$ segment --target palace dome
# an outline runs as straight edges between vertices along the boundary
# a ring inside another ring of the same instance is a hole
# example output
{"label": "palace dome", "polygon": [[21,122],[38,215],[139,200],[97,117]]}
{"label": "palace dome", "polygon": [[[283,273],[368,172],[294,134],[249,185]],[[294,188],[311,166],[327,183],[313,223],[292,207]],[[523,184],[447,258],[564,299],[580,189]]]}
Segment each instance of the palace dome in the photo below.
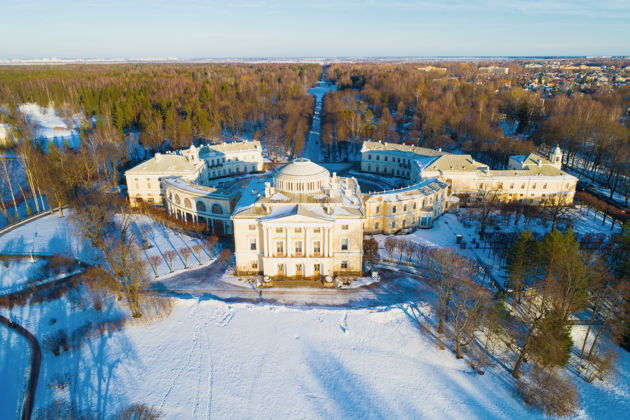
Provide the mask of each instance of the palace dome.
{"label": "palace dome", "polygon": [[321,192],[321,188],[328,184],[330,175],[329,171],[325,168],[312,162],[308,159],[304,158],[299,158],[294,160],[290,163],[278,169],[274,177],[274,187],[279,190],[297,193]]}

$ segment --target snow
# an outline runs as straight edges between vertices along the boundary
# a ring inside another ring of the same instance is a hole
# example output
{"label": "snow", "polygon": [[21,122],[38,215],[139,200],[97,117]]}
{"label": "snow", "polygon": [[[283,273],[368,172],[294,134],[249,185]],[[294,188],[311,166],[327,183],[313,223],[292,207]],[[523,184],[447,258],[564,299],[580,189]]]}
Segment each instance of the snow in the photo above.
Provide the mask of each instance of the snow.
{"label": "snow", "polygon": [[290,198],[283,194],[282,193],[276,192],[269,198],[273,201],[288,201],[289,199]]}
{"label": "snow", "polygon": [[[44,349],[42,373],[36,401],[36,410],[58,399],[72,400],[79,408],[104,417],[133,402],[144,403],[161,410],[165,419],[240,418],[437,418],[459,419],[480,418],[543,418],[523,404],[510,384],[508,373],[495,366],[481,376],[474,374],[464,360],[456,360],[449,350],[440,350],[433,340],[420,332],[419,325],[427,322],[428,307],[421,306],[416,316],[408,305],[367,309],[330,309],[243,303],[232,304],[214,300],[178,299],[170,317],[154,323],[128,325],[123,329],[87,339],[82,347],[56,356]],[[114,307],[111,315],[67,305],[64,299],[12,310],[12,315],[40,338],[63,327],[71,332],[90,320],[115,319],[118,313]],[[579,384],[584,408],[578,418],[623,418],[628,406],[627,390],[630,359],[624,352],[618,367],[618,376],[605,384]],[[25,364],[24,345],[0,348],[0,365],[4,371],[14,369],[5,360]],[[67,390],[59,390],[49,386],[54,378],[68,373],[73,377]],[[23,376],[12,374],[9,389],[15,397]],[[14,400],[0,399],[2,413],[12,410]],[[52,316],[58,320],[55,325],[48,325]]]}
{"label": "snow", "polygon": [[[0,253],[10,255],[23,255],[32,253],[36,255],[52,255],[57,254],[89,262],[98,260],[98,254],[79,234],[78,230],[71,221],[72,215],[71,211],[65,211],[66,216],[61,218],[56,215],[49,215],[29,223],[0,236]],[[169,250],[177,252],[177,256],[172,263],[174,272],[185,270],[185,264],[181,250],[187,247],[191,248],[202,243],[201,239],[191,237],[166,228],[147,217],[138,215],[134,217],[135,232],[140,232],[145,246],[142,252],[148,264],[147,269],[153,278],[155,269],[160,277],[171,273],[167,263],[163,258],[157,267],[152,267],[150,263],[150,257],[155,255],[162,256]],[[189,268],[208,264],[214,261],[214,257],[204,247],[199,256],[192,252],[188,259]]]}
{"label": "snow", "polygon": [[312,120],[311,129],[308,134],[302,155],[317,163],[323,161],[321,131],[321,113],[324,96],[330,91],[336,91],[336,85],[330,84],[324,81],[325,74],[322,74],[322,80],[319,81],[315,87],[308,89],[308,95],[315,97],[314,111]]}
{"label": "snow", "polygon": [[[457,360],[449,349],[443,350],[427,330],[436,324],[423,294],[406,292],[401,273],[391,274],[400,279],[371,285],[370,278],[360,279],[346,290],[264,290],[260,299],[247,299],[248,284],[237,284],[221,271],[208,253],[202,257],[200,270],[184,270],[182,260],[174,262],[175,273],[169,274],[165,262],[159,266],[160,282],[174,288],[190,279],[188,287],[210,287],[210,282],[242,290],[239,303],[180,293],[169,316],[159,320],[142,319],[100,334],[86,334],[75,347],[57,356],[43,348],[42,370],[35,403],[37,411],[59,400],[72,402],[78,409],[98,417],[111,417],[117,410],[132,403],[144,403],[161,411],[165,419],[240,418],[499,418],[543,418],[520,401],[508,372],[499,363],[488,368],[482,377],[474,373],[464,360]],[[72,338],[87,325],[117,323],[128,310],[111,299],[104,299],[104,309],[97,312],[87,291],[80,288],[59,299],[0,310],[36,335],[40,341],[62,329]],[[89,257],[93,255],[77,235],[67,217],[48,216],[0,236],[0,250],[57,252]],[[575,377],[583,406],[577,418],[623,418],[630,407],[630,357],[623,350],[614,376],[607,381],[588,384]],[[22,338],[0,326],[0,372],[5,379],[0,400],[0,418],[15,418],[16,404],[23,394],[29,351]],[[149,246],[146,257],[193,245],[199,241],[161,227],[145,217],[137,217],[136,224]],[[474,235],[475,225],[465,226],[466,210],[461,217],[446,213],[433,228],[406,236],[430,245],[455,247],[455,231]],[[601,222],[591,223],[583,216],[575,224],[580,231],[601,228]],[[70,377],[67,388],[50,386],[61,377]],[[407,298],[386,299],[397,290]],[[411,299],[418,300],[417,310],[407,302]],[[21,265],[4,269],[25,270]]]}
{"label": "snow", "polygon": [[37,104],[31,103],[21,104],[19,109],[27,118],[30,123],[34,125],[34,137],[40,139],[46,139],[52,141],[59,146],[63,145],[67,141],[70,147],[80,147],[80,142],[79,132],[74,128],[78,127],[81,116],[77,115],[73,116],[73,129],[69,128],[66,122],[58,115],[53,107],[44,108]]}
{"label": "snow", "polygon": [[49,255],[59,254],[64,256],[73,257],[84,260],[89,260],[95,257],[95,253],[81,237],[69,219],[68,212],[65,212],[66,217],[61,218],[56,215],[49,215],[33,221],[0,236],[0,253],[12,255],[16,254],[20,255],[29,253]]}
{"label": "snow", "polygon": [[2,378],[2,392],[0,392],[0,418],[5,419],[10,419],[19,418],[22,402],[26,388],[26,375],[23,374],[30,366],[30,348],[25,338],[0,324],[0,378]]}
{"label": "snow", "polygon": [[47,263],[43,260],[35,260],[32,262],[28,259],[19,259],[15,260],[5,260],[0,263],[0,295],[2,294],[4,289],[28,283],[29,281],[34,280],[39,276],[42,269]]}

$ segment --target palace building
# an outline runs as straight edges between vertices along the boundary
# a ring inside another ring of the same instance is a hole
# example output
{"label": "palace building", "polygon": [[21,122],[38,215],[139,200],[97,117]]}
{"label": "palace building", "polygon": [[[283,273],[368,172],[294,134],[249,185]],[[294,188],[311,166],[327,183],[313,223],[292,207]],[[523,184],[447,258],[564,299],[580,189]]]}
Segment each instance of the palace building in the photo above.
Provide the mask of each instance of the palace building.
{"label": "palace building", "polygon": [[455,154],[412,146],[369,141],[364,143],[361,152],[362,156],[361,167],[363,171],[408,178],[413,182],[434,178],[448,185],[448,194],[467,198],[473,202],[483,194],[495,194],[500,201],[517,201],[527,204],[539,204],[554,203],[571,204],[575,193],[577,178],[561,170],[562,158],[563,154],[559,147],[555,148],[548,160],[534,153],[509,157],[508,170],[492,170],[486,165],[476,161],[468,154]]}
{"label": "palace building", "polygon": [[278,169],[273,178],[273,185],[266,183],[264,193],[250,206],[236,210],[232,218],[234,227],[236,270],[241,273],[262,273],[271,276],[319,277],[328,275],[358,273],[362,272],[363,224],[364,214],[360,188],[355,178],[342,178],[307,159],[300,158]]}
{"label": "palace building", "polygon": [[517,201],[528,204],[570,204],[573,200],[577,179],[561,170],[562,152],[557,147],[547,159],[536,154],[511,156],[506,170],[493,170],[471,157],[418,147],[369,141],[362,144],[361,172],[404,178],[408,181],[405,187],[388,191],[364,192],[355,177],[342,177],[305,158],[298,158],[271,173],[251,174],[263,170],[262,151],[259,141],[200,146],[172,153],[160,154],[126,172],[129,196],[132,205],[140,201],[163,205],[170,214],[184,221],[204,226],[204,231],[234,237],[236,272],[242,274],[261,274],[273,277],[316,277],[360,274],[363,270],[363,234],[394,234],[429,228],[444,212],[457,210],[461,198],[472,205],[484,191],[489,191],[502,201]]}
{"label": "palace building", "polygon": [[199,147],[193,146],[187,149],[164,153],[156,153],[154,157],[125,172],[129,198],[132,205],[136,202],[141,201],[156,204],[164,204],[165,192],[165,185],[161,180],[167,177],[178,177],[182,180],[198,185],[208,185],[209,181],[216,178],[259,172],[263,170],[262,148],[259,141],[241,141],[231,143],[205,144]]}

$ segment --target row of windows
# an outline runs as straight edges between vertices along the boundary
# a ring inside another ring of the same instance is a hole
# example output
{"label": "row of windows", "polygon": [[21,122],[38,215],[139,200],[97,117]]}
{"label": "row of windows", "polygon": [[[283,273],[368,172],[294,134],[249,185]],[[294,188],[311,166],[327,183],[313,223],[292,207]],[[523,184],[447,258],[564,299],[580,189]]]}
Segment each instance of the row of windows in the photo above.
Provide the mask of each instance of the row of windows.
{"label": "row of windows", "polygon": [[[392,156],[391,156],[389,160],[389,161],[393,162],[409,164],[409,160],[408,159]],[[379,153],[375,155],[375,159],[372,159],[372,155],[368,153],[368,160],[372,160],[381,161]],[[388,156],[386,155],[384,156],[383,157],[383,161],[388,161]]]}
{"label": "row of windows", "polygon": [[[389,171],[390,174],[399,176],[403,177],[408,177],[409,175],[409,171],[407,171],[399,169],[395,169],[395,171],[392,167]],[[388,173],[388,168],[384,166],[380,166],[376,165],[375,164],[374,171],[379,171],[379,170],[384,173]],[[372,165],[368,164],[367,167],[367,171],[372,171]]]}
{"label": "row of windows", "polygon": [[[430,216],[424,216],[419,219],[421,227],[422,226],[429,226],[431,223],[432,217]],[[405,228],[413,225],[417,223],[417,219],[415,218],[411,219],[411,221],[404,219],[402,224],[402,228]],[[398,226],[396,221],[392,221],[390,224],[390,228],[394,229]],[[380,228],[380,224],[381,223],[377,222],[373,225],[375,230],[379,230]]]}
{"label": "row of windows", "polygon": [[245,156],[241,158],[237,157],[232,158],[228,158],[226,159],[225,157],[221,158],[212,159],[208,162],[208,166],[220,165],[226,162],[233,162],[231,161],[237,162],[242,161],[246,162],[255,161],[257,160],[257,157],[254,155],[250,156]]}
{"label": "row of windows", "polygon": [[[285,275],[286,271],[285,270],[285,264],[277,264],[277,275]],[[303,275],[303,264],[295,264],[295,271],[296,275]],[[313,264],[313,273],[318,276],[321,272],[321,264]],[[340,265],[341,269],[348,269],[348,261],[343,260]],[[258,265],[257,261],[252,261],[252,268],[257,269]]]}
{"label": "row of windows", "polygon": [[[410,207],[408,204],[403,204],[402,207],[402,211],[403,213],[409,211],[411,206],[411,210],[416,210],[417,208],[417,202],[413,202]],[[423,199],[421,203],[421,207],[423,208],[428,204],[430,207],[433,203],[433,199],[429,199],[427,200]],[[400,205],[394,205],[392,206],[391,207],[391,214],[396,214],[398,210],[399,206]],[[374,214],[380,214],[381,210],[381,206],[377,206],[376,205]]]}
{"label": "row of windows", "polygon": [[[322,269],[321,264],[317,263],[313,265],[313,272],[316,276],[320,274]],[[277,264],[277,275],[285,275],[285,264]],[[303,264],[296,264],[295,271],[297,275],[303,275]],[[348,269],[348,261],[343,259],[340,263],[340,268],[344,270]],[[251,261],[251,269],[258,269],[258,261]]]}
{"label": "row of windows", "polygon": [[[210,177],[216,177],[230,175],[234,172],[235,174],[246,173],[249,167],[245,166],[243,168],[239,167],[233,168],[231,167],[226,169],[216,170],[212,170],[210,174]],[[254,172],[256,171],[256,165],[252,165],[251,167],[251,171]]]}
{"label": "row of windows", "polygon": [[[303,253],[303,241],[294,241],[294,249],[295,253],[299,256]],[[276,242],[276,254],[280,256],[284,254],[284,241],[280,240]],[[317,254],[321,253],[321,241],[317,240],[312,242],[312,247],[313,253]],[[349,238],[341,238],[341,250],[346,252],[349,248]],[[257,238],[250,238],[250,250],[254,251],[258,249],[257,244]]]}
{"label": "row of windows", "polygon": [[[502,189],[504,184],[500,183],[497,186],[498,189]],[[484,187],[484,183],[480,183],[479,185],[479,189],[483,189]],[[531,189],[536,189],[537,185],[535,182],[531,187]],[[521,185],[521,189],[525,189],[526,188],[526,184],[524,183],[522,184]],[[511,185],[510,183],[510,189],[514,189],[515,185],[513,182]],[[542,189],[547,189],[547,183],[543,184]],[[490,184],[489,186],[488,184],[488,188],[491,188]]]}
{"label": "row of windows", "polygon": [[[211,212],[214,214],[223,214],[223,209],[218,203],[214,203],[211,207]],[[207,212],[206,204],[201,201],[197,201],[195,206],[197,211],[202,212]],[[181,205],[182,201],[180,197],[177,193],[173,196],[173,194],[169,192],[169,200],[172,201],[174,200],[177,205]],[[192,201],[188,198],[184,198],[183,205],[185,208],[192,209]]]}
{"label": "row of windows", "polygon": [[323,185],[323,181],[299,182],[290,182],[278,181],[278,188],[283,190],[294,191],[311,191],[321,189]]}
{"label": "row of windows", "polygon": [[[275,230],[276,233],[282,233],[284,232],[284,228],[282,227],[276,227]],[[295,233],[302,233],[302,230],[303,231],[301,227],[297,227],[293,229]],[[256,230],[256,224],[249,224],[249,230]],[[313,231],[315,233],[321,233],[321,228],[314,228]],[[342,225],[341,228],[343,230],[347,230],[349,229],[349,225]]]}

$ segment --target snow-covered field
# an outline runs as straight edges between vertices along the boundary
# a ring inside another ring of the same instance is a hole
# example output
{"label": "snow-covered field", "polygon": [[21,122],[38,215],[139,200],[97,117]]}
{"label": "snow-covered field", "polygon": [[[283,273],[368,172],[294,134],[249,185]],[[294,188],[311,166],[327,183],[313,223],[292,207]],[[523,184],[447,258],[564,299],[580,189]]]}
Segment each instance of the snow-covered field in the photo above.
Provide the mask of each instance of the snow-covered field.
{"label": "snow-covered field", "polygon": [[[72,213],[66,210],[66,216],[61,218],[56,215],[48,215],[0,236],[0,254],[27,254],[31,253],[49,255],[58,254],[89,262],[94,260],[99,256],[81,236],[71,221]],[[181,271],[185,268],[182,250],[203,243],[200,239],[190,237],[166,228],[146,217],[136,215],[135,220],[136,232],[140,232],[146,244],[146,248],[142,252],[148,264],[147,268],[153,276],[156,269],[158,274],[162,276],[170,273],[169,266],[163,257],[156,267],[148,263],[151,256],[162,256],[169,251],[174,251],[178,254],[172,262],[172,268],[173,272]],[[194,267],[214,261],[214,256],[203,248],[199,255],[193,251],[188,258],[188,267]]]}
{"label": "snow-covered field", "polygon": [[[510,374],[498,363],[490,366],[482,377],[473,372],[464,359],[458,361],[449,349],[440,350],[438,341],[425,328],[435,327],[435,321],[421,294],[417,312],[407,303],[359,308],[351,302],[345,307],[270,304],[263,299],[253,303],[232,303],[206,298],[173,298],[173,311],[165,319],[127,323],[122,329],[115,327],[128,310],[107,298],[99,311],[94,298],[82,287],[59,299],[0,310],[0,314],[9,317],[34,333],[42,344],[53,334],[64,330],[73,347],[57,356],[44,347],[41,372],[35,403],[36,415],[56,401],[66,402],[88,417],[107,418],[131,403],[143,403],[160,410],[166,419],[299,418],[303,419],[336,418],[378,419],[393,418],[485,419],[543,418],[542,414],[527,407],[517,394]],[[0,237],[0,252],[55,252],[87,258],[95,255],[77,235],[67,217],[48,216]],[[614,376],[605,382],[586,383],[572,375],[580,391],[581,410],[575,418],[624,418],[630,408],[630,356],[623,350]],[[0,326],[0,373],[4,383],[0,398],[0,418],[13,418],[23,394],[30,351],[22,338]],[[475,226],[464,226],[465,217],[449,214],[440,219],[434,228],[403,236],[430,245],[455,247],[455,233],[474,235]],[[146,250],[149,256],[194,245],[198,241],[161,228],[145,218],[137,218],[137,226],[151,246]],[[576,218],[575,227],[579,232],[602,231],[601,221],[590,221],[592,217]],[[115,325],[100,334],[94,332],[98,324]],[[202,265],[212,261],[211,256],[202,257]],[[163,262],[159,273],[168,272]]]}
{"label": "snow-covered field", "polygon": [[7,260],[0,262],[0,294],[6,288],[17,286],[36,280],[40,277],[42,268],[46,265],[46,261],[42,260],[35,260],[32,262],[28,259],[19,259],[17,260]]}
{"label": "snow-covered field", "polygon": [[[71,401],[77,408],[98,418],[108,415],[131,403],[143,403],[159,409],[166,419],[239,418],[362,418],[438,418],[442,419],[541,418],[540,414],[527,408],[515,393],[509,374],[496,365],[481,376],[473,373],[464,360],[457,360],[449,350],[439,350],[434,340],[419,331],[418,323],[426,324],[427,308],[421,308],[420,320],[410,314],[408,306],[341,310],[239,303],[233,304],[212,300],[178,300],[170,317],[149,325],[134,325],[88,339],[80,348],[56,356],[45,350],[35,408],[42,408],[57,400]],[[12,310],[12,315],[40,338],[61,328],[67,329],[69,334],[97,316],[95,310],[60,300]],[[580,384],[581,398],[584,408],[577,418],[623,418],[630,406],[628,395],[628,373],[630,358],[624,352],[615,378],[605,384]],[[27,357],[17,342],[0,350],[0,365],[5,372],[9,360],[22,365]],[[23,377],[11,375],[9,390],[18,389]],[[14,409],[11,401],[3,397],[0,414]],[[65,377],[71,378],[64,389],[50,385]],[[58,322],[50,326],[52,317]]]}

